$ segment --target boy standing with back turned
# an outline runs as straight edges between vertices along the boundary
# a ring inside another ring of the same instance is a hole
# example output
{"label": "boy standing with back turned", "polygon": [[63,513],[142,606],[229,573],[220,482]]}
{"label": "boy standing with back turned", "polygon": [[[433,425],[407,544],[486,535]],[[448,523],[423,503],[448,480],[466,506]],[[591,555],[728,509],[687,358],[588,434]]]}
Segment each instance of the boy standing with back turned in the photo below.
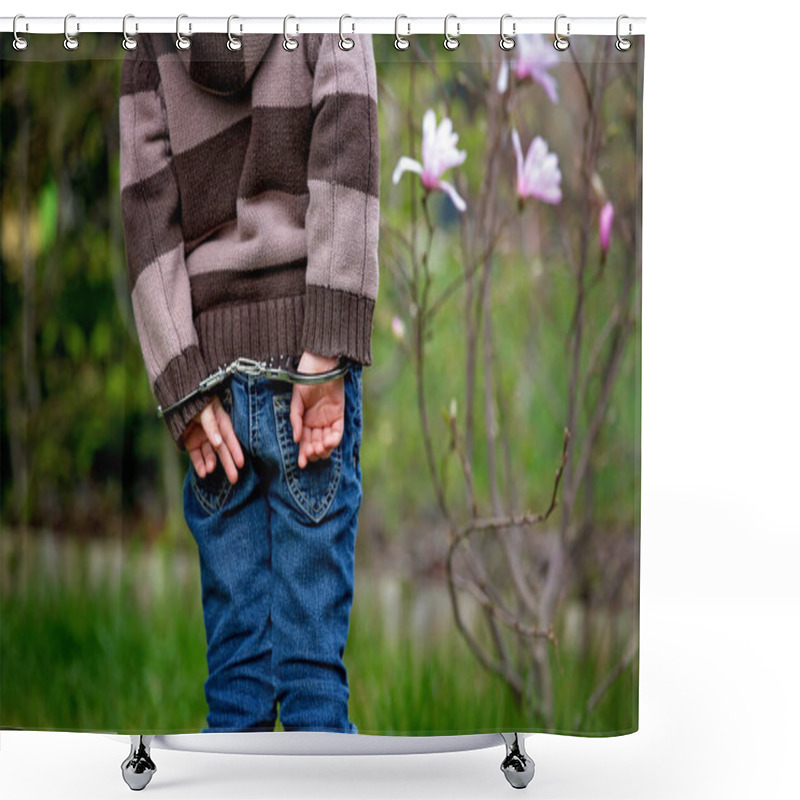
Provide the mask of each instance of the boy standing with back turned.
{"label": "boy standing with back turned", "polygon": [[[227,49],[225,34],[196,34],[188,50],[178,50],[171,35],[142,33],[123,63],[120,105],[122,210],[133,307],[144,359],[153,392],[163,409],[179,404],[164,417],[176,445],[190,454],[184,487],[184,514],[199,551],[208,666],[208,731],[273,730],[279,712],[284,729],[357,732],[348,715],[349,690],[343,659],[353,595],[354,548],[361,495],[362,367],[370,364],[373,311],[378,289],[379,162],[375,67],[370,36],[356,36],[353,50],[341,51],[338,36],[303,34],[295,52],[286,52],[278,35],[244,35],[238,52]],[[345,359],[351,367],[343,377],[315,385],[287,384],[243,369],[213,389],[183,402],[212,372],[241,358],[309,373],[325,372]]]}

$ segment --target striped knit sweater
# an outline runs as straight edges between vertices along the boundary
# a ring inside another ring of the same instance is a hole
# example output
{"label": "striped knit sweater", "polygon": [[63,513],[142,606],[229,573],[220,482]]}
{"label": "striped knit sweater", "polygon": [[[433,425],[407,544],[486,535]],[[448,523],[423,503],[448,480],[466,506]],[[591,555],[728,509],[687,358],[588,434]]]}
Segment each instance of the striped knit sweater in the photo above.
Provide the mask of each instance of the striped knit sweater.
{"label": "striped knit sweater", "polygon": [[[238,52],[228,51],[225,34],[195,34],[189,51],[178,51],[170,34],[139,34],[137,49],[127,52],[123,64],[120,99],[122,213],[133,308],[144,360],[153,393],[164,409],[186,395],[219,366],[243,356],[260,360],[311,353],[344,357],[370,365],[373,309],[378,290],[379,156],[374,55],[370,36],[357,36],[354,50],[340,50],[337,36],[303,34],[294,53],[283,50],[281,36],[249,35]],[[183,450],[182,432],[209,398],[198,397],[167,415],[166,421],[177,446]]]}

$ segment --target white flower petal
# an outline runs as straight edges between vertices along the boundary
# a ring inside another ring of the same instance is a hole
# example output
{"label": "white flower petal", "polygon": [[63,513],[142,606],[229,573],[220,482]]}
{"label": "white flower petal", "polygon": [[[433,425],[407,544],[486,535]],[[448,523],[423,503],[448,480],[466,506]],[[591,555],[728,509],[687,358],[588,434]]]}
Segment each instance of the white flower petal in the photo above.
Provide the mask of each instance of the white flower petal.
{"label": "white flower petal", "polygon": [[399,160],[397,165],[393,173],[392,180],[395,185],[398,183],[400,178],[404,172],[408,171],[420,174],[422,173],[423,169],[422,165],[417,161],[403,155]]}
{"label": "white flower petal", "polygon": [[[548,146],[545,140],[538,136],[530,144],[521,171],[518,166],[517,191],[521,197],[535,197],[545,202],[554,203],[560,202],[562,196],[560,188],[561,174],[558,168],[558,154],[548,152]],[[521,160],[521,148],[518,135],[514,136],[515,130],[512,134],[518,165]]]}
{"label": "white flower petal", "polygon": [[517,166],[517,176],[519,182],[522,179],[523,173],[523,157],[519,135],[516,129],[512,129],[512,141],[516,156]]}
{"label": "white flower petal", "polygon": [[519,52],[518,59],[529,64],[534,64],[543,69],[548,69],[559,63],[560,59],[558,52],[556,52],[547,36],[540,34],[526,34],[517,37]]}
{"label": "white flower petal", "polygon": [[[453,134],[452,120],[446,116],[440,124],[437,133],[439,140],[443,142],[448,141]],[[456,136],[456,142],[457,140],[457,134]]]}
{"label": "white flower petal", "polygon": [[558,97],[557,84],[555,80],[552,76],[541,69],[534,69],[532,72],[532,77],[544,90],[548,97],[554,104],[558,104]]}
{"label": "white flower petal", "polygon": [[430,164],[436,147],[436,116],[433,109],[428,109],[423,117],[422,136],[422,162],[426,168],[430,168]]}
{"label": "white flower petal", "polygon": [[465,202],[458,193],[453,185],[445,181],[440,181],[438,187],[448,195],[458,210],[463,213],[466,209],[466,204]]}
{"label": "white flower petal", "polygon": [[530,78],[541,85],[551,102],[558,103],[557,83],[553,77],[549,75],[547,71],[559,63],[559,55],[551,45],[547,37],[535,33],[517,36],[517,60],[515,64],[515,71],[519,79]]}
{"label": "white flower petal", "polygon": [[509,73],[509,67],[508,60],[504,59],[501,63],[497,81],[497,91],[503,95],[508,90]]}
{"label": "white flower petal", "polygon": [[528,154],[528,159],[532,161],[541,161],[546,156],[548,149],[546,142],[540,136],[536,136],[530,146]]}
{"label": "white flower petal", "polygon": [[442,172],[453,167],[460,166],[466,159],[467,155],[466,151],[461,151],[453,149],[446,154],[445,162],[445,166]]}

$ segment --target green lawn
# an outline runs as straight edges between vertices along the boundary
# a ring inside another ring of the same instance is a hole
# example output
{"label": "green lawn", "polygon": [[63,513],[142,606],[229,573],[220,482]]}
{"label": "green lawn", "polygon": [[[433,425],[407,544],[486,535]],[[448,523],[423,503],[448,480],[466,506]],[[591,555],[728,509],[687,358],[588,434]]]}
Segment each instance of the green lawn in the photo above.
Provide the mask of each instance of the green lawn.
{"label": "green lawn", "polygon": [[[22,593],[19,579],[4,580],[0,625],[0,726],[33,729],[116,731],[197,732],[205,725],[205,643],[197,570],[188,569],[182,579],[169,580],[171,557],[166,549],[154,562],[159,566],[148,585],[133,571],[117,579],[91,581],[88,559],[62,557],[73,577],[70,581],[27,580],[27,590]],[[414,633],[414,593],[404,588],[389,622],[371,582],[362,580],[357,588],[346,659],[351,689],[350,716],[362,733],[405,734],[454,734],[506,730],[542,730],[542,721],[518,709],[508,688],[499,680],[483,671],[447,620],[434,632]],[[562,650],[556,702],[558,731],[573,731],[575,716],[620,655],[609,655],[599,667]],[[582,733],[629,732],[636,717],[634,673],[627,668],[584,723]]]}

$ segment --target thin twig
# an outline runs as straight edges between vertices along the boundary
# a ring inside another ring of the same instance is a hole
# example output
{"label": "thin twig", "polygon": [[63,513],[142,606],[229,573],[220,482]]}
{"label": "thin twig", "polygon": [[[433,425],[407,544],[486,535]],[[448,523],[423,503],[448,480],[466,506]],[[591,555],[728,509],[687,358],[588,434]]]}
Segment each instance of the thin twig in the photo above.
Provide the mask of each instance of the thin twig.
{"label": "thin twig", "polygon": [[526,638],[535,639],[546,639],[552,642],[557,641],[551,626],[547,631],[532,625],[525,625],[506,609],[494,604],[481,589],[478,585],[462,576],[454,576],[454,582],[458,588],[472,595],[482,607],[491,613],[494,617],[516,633]]}
{"label": "thin twig", "polygon": [[530,526],[546,521],[558,505],[557,497],[559,485],[567,462],[567,454],[570,437],[569,429],[565,429],[563,443],[561,461],[556,471],[550,503],[546,511],[536,514],[529,513],[520,515],[514,515],[497,518],[487,518],[475,520],[458,530],[451,544],[451,550],[455,548],[460,542],[474,532],[486,530],[499,530],[510,527]]}
{"label": "thin twig", "polygon": [[634,640],[630,644],[626,652],[621,660],[595,690],[590,697],[583,712],[576,716],[575,725],[575,730],[579,729],[586,717],[591,713],[614,683],[631,664],[636,656],[639,649],[638,640]]}
{"label": "thin twig", "polygon": [[579,78],[584,92],[584,97],[589,111],[591,114],[593,105],[592,93],[585,75],[576,56],[574,48],[568,48],[570,56]]}
{"label": "thin twig", "polygon": [[427,239],[426,246],[423,252],[421,260],[424,273],[424,281],[418,309],[421,321],[427,325],[428,319],[427,305],[428,297],[428,293],[432,282],[430,270],[430,256],[432,249],[435,229],[431,219],[428,204],[429,193],[427,191],[423,194],[422,201],[423,214],[426,225],[427,233]]}
{"label": "thin twig", "polygon": [[592,449],[601,427],[625,351],[625,347],[632,327],[631,321],[625,327],[618,330],[618,335],[615,337],[606,367],[600,397],[595,408],[583,446],[580,457],[576,461],[577,465],[574,473],[573,490],[576,492],[582,481],[588,466]]}
{"label": "thin twig", "polygon": [[463,273],[455,278],[443,289],[439,295],[430,305],[428,312],[428,317],[431,318],[439,311],[450,295],[459,289],[461,285],[471,279],[477,271],[483,264],[489,256],[503,233],[505,228],[512,218],[507,217],[500,224],[500,226],[494,235],[480,253],[472,267],[465,269]]}
{"label": "thin twig", "polygon": [[532,615],[536,614],[537,599],[534,591],[527,579],[523,561],[520,557],[519,550],[520,545],[518,541],[512,543],[511,536],[499,536],[500,545],[503,549],[515,589],[527,612]]}
{"label": "thin twig", "polygon": [[582,408],[585,402],[587,392],[590,383],[595,374],[597,363],[601,353],[609,337],[614,330],[618,322],[621,311],[622,304],[619,300],[614,306],[599,334],[595,335],[593,346],[588,358],[583,383],[579,390],[578,408]]}
{"label": "thin twig", "polygon": [[[468,548],[469,544],[467,540],[470,534],[482,530],[497,530],[510,527],[519,527],[536,524],[545,520],[549,517],[557,505],[558,488],[566,462],[569,439],[569,431],[565,429],[561,463],[556,472],[553,491],[548,509],[544,512],[536,515],[529,514],[481,520],[476,519],[453,535],[448,554],[448,565],[452,564],[456,549],[461,545]],[[519,594],[529,611],[533,611],[532,604],[532,598],[528,594],[528,588],[524,583],[522,576],[511,564],[512,577]],[[485,593],[491,591],[493,602],[500,606],[499,595],[494,590],[484,572],[481,578],[480,586]],[[472,560],[477,572],[477,566],[480,562]]]}
{"label": "thin twig", "polygon": [[475,495],[471,465],[465,454],[461,445],[458,430],[457,419],[455,415],[449,417],[453,449],[455,450],[460,462],[466,486],[467,498],[471,516],[475,520],[478,516],[478,509]]}
{"label": "thin twig", "polygon": [[497,423],[495,415],[494,386],[494,368],[492,312],[491,305],[491,266],[487,264],[483,285],[483,299],[485,314],[485,319],[483,340],[484,360],[484,370],[483,377],[487,467],[489,479],[493,514],[500,515],[502,508],[500,494],[496,452],[497,452]]}
{"label": "thin twig", "polygon": [[462,617],[455,584],[451,549],[447,562],[448,587],[457,628],[478,660],[485,669],[501,677],[507,682],[518,697],[523,696],[523,686],[521,678],[506,665],[491,660],[469,630]]}
{"label": "thin twig", "polygon": [[420,61],[429,69],[437,85],[438,92],[446,110],[446,116],[452,117],[451,104],[452,93],[447,90],[442,80],[437,67],[437,63],[433,62],[421,42],[421,40],[417,40],[414,45],[421,56]]}
{"label": "thin twig", "polygon": [[432,478],[435,493],[439,507],[445,519],[449,519],[450,515],[446,503],[435,461],[426,404],[424,373],[425,373],[424,354],[424,321],[417,314],[415,330],[416,334],[415,342],[417,397],[418,410],[423,431],[423,439],[429,470]]}

